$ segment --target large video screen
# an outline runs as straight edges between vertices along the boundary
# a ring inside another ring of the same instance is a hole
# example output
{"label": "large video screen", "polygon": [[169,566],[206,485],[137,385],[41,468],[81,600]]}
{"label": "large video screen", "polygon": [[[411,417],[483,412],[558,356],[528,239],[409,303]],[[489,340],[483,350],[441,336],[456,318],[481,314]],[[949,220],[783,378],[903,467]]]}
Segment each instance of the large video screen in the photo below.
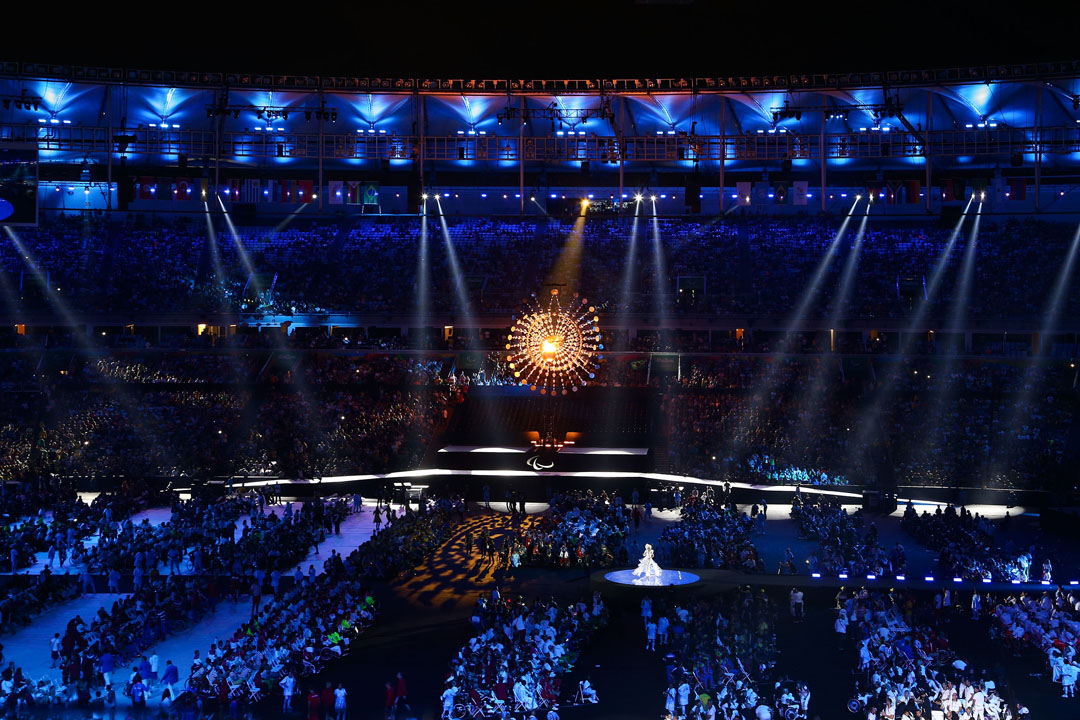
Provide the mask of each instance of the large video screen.
{"label": "large video screen", "polygon": [[0,143],[0,225],[36,225],[38,216],[38,148],[22,146],[6,146]]}

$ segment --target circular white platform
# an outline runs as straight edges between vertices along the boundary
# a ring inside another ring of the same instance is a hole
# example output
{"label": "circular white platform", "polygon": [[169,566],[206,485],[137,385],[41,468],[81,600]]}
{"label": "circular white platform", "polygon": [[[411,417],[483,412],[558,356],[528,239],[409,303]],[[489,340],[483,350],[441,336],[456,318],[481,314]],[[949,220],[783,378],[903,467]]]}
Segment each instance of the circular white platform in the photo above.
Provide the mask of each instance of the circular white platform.
{"label": "circular white platform", "polygon": [[663,569],[659,577],[648,578],[641,576],[634,576],[632,568],[610,572],[605,575],[606,580],[619,584],[652,587],[665,587],[675,585],[688,585],[696,582],[700,579],[698,575],[686,571]]}

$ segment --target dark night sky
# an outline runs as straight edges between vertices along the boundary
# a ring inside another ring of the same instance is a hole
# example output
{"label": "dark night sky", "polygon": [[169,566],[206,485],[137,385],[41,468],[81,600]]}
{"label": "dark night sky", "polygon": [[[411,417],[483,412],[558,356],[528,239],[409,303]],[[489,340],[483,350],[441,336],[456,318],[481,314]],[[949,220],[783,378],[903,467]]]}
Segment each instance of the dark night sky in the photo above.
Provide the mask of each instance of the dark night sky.
{"label": "dark night sky", "polygon": [[351,3],[231,3],[231,8],[143,3],[128,10],[112,5],[109,23],[96,22],[92,12],[69,18],[50,18],[39,34],[17,33],[0,45],[0,59],[160,69],[382,76],[477,77],[644,77],[861,71],[1071,59],[1078,53],[1068,35],[1077,25],[1078,11],[1036,11],[1037,4],[988,2],[806,3],[748,1],[640,0],[481,4],[453,2],[416,3],[356,1]]}

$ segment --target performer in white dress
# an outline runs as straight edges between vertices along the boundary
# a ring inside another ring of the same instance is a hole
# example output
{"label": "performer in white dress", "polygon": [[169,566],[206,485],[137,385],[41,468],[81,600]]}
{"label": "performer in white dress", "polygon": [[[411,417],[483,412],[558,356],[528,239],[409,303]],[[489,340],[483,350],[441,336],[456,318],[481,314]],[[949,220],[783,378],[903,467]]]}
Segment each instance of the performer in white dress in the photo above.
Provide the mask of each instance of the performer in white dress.
{"label": "performer in white dress", "polygon": [[661,569],[654,560],[654,553],[651,544],[646,544],[642,558],[639,563],[638,567],[632,572],[635,577],[641,577],[647,579],[656,579],[660,577],[661,573]]}

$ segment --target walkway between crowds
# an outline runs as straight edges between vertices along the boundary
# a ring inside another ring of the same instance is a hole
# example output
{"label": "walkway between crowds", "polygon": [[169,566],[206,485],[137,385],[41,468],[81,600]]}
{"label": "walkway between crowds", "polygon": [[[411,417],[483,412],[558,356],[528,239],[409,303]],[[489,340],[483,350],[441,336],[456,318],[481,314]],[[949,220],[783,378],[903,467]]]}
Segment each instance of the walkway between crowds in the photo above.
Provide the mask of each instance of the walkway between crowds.
{"label": "walkway between crowds", "polygon": [[[63,636],[68,622],[78,614],[86,621],[103,606],[107,608],[123,595],[99,593],[83,596],[52,609],[34,619],[30,625],[3,639],[5,660],[14,661],[29,679],[61,680],[60,668],[50,668],[49,638],[58,632]],[[250,619],[251,601],[246,595],[241,601],[220,600],[215,612],[185,630],[144,651],[147,657],[156,652],[160,658],[159,675],[167,660],[178,666],[180,677],[177,690],[182,688],[188,676],[195,649],[204,655],[213,641],[229,639],[237,628]],[[306,573],[309,566],[314,565],[317,574],[322,574],[322,563],[334,550],[345,556],[372,536],[374,529],[373,512],[375,501],[365,501],[363,513],[349,515],[342,521],[340,534],[330,534],[319,546],[318,554],[312,552],[300,562],[282,570],[283,577],[291,577],[298,566]],[[119,667],[116,674],[117,698],[119,707],[130,707],[131,701],[120,693],[131,672]],[[161,689],[158,685],[148,696],[150,706],[159,704]],[[160,514],[147,515],[155,525],[160,520]],[[282,505],[267,507],[281,514]],[[395,512],[401,513],[403,506],[394,504]],[[269,601],[270,595],[263,595],[263,604]]]}

